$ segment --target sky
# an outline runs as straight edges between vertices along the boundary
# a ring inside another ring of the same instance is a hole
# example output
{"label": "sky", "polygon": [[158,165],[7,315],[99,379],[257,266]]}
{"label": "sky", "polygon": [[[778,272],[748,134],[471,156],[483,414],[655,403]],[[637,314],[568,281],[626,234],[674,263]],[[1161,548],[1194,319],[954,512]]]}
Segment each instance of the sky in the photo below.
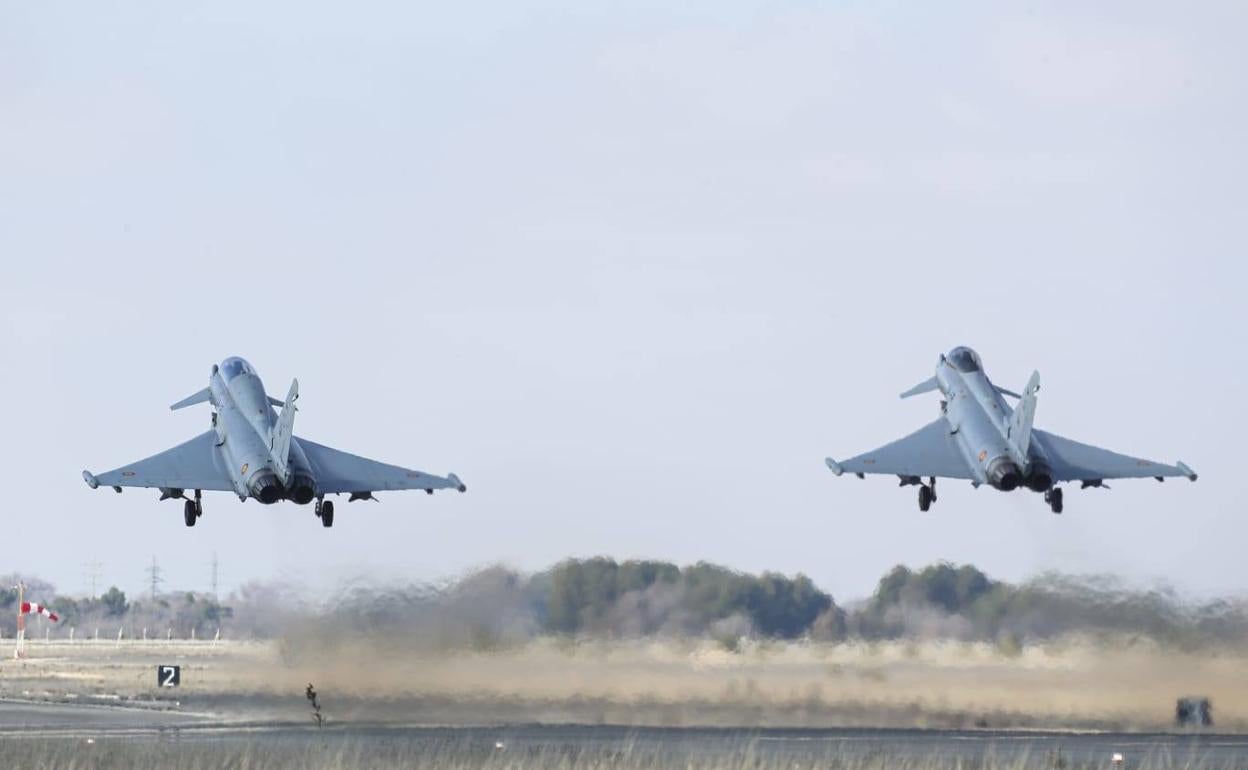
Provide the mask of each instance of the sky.
{"label": "sky", "polygon": [[[0,571],[40,575],[68,594],[88,591],[88,563],[100,562],[100,583],[137,593],[155,556],[170,588],[206,590],[215,552],[223,591],[255,578],[328,589],[347,579],[440,580],[494,562],[534,571],[569,556],[643,557],[805,573],[840,600],[864,596],[894,563],[969,562],[1010,581],[1053,570],[1168,583],[1194,595],[1245,594],[1248,582],[1243,456],[1248,355],[1244,354],[1248,107],[1244,3],[746,2],[214,2],[0,3],[0,344],[6,486]],[[90,491],[80,471],[104,472],[179,443],[208,427],[209,407],[166,408],[206,384],[212,364],[234,353],[250,359],[274,396],[300,378],[299,435],[380,460],[463,477],[467,494],[379,494],[380,502],[339,503],[333,529],[323,529],[309,507],[259,505],[212,493],[194,530],[154,490]],[[934,419],[936,395],[899,401],[896,394],[931,375],[940,353],[962,343],[977,348],[993,381],[1015,389],[1042,372],[1037,426],[1089,443],[1195,468],[1200,482],[1122,481],[1108,491],[1068,489],[1064,515],[1053,516],[1039,496],[945,482],[930,513],[892,479],[832,477],[822,459],[866,452]]]}

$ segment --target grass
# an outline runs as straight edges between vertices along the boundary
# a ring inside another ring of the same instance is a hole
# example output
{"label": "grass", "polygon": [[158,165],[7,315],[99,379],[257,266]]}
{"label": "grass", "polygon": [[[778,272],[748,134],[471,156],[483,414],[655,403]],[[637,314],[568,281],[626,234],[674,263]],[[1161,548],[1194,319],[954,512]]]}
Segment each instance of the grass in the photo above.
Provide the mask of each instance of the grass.
{"label": "grass", "polygon": [[[88,770],[132,769],[213,770],[218,768],[328,770],[359,768],[422,770],[650,770],[1008,770],[1088,770],[1111,767],[1110,755],[1076,760],[1054,751],[999,752],[992,749],[926,755],[882,748],[858,748],[816,743],[806,746],[790,743],[782,750],[746,738],[724,742],[557,742],[516,746],[455,737],[420,738],[337,735],[326,733],[307,737],[270,739],[239,737],[188,740],[116,738],[87,743],[86,739],[0,739],[0,752],[7,767],[27,769]],[[1125,767],[1140,770],[1212,770],[1240,766],[1239,762],[1167,757],[1161,754],[1127,762]]]}

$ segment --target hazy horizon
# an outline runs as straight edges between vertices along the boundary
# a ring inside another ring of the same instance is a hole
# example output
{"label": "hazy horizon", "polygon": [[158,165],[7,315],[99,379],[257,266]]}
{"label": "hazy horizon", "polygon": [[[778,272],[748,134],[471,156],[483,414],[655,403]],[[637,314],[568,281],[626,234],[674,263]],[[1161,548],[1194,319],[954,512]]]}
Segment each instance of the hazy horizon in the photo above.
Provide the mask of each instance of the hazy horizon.
{"label": "hazy horizon", "polygon": [[[0,251],[6,259],[1,334],[8,490],[0,570],[36,573],[69,593],[87,590],[86,563],[102,562],[101,583],[137,593],[154,554],[171,586],[206,587],[216,551],[224,590],[246,580],[435,579],[495,561],[531,571],[571,556],[640,557],[805,573],[839,599],[866,596],[887,567],[949,559],[1013,582],[1044,571],[1111,573],[1202,595],[1242,594],[1248,582],[1241,457],[1245,419],[1245,194],[1244,5],[1212,2],[1195,11],[1158,3],[1033,8],[973,2],[937,7],[848,3],[478,4],[428,7],[374,0],[347,9],[327,4],[35,5],[0,0]],[[299,435],[386,462],[463,477],[467,494],[378,493],[381,503],[340,501],[333,529],[323,529],[309,507],[258,504],[211,492],[196,528],[183,527],[180,502],[158,502],[155,490],[88,490],[80,471],[102,472],[161,451],[207,429],[208,407],[169,412],[168,405],[204,386],[212,363],[234,353],[249,358],[275,396],[300,378]],[[836,478],[822,465],[892,441],[935,417],[936,396],[899,401],[897,393],[930,375],[939,354],[960,343],[976,348],[994,382],[1015,389],[1040,370],[1039,427],[1122,452],[1193,466],[1201,480],[1112,482],[1112,491],[1067,489],[1065,514],[1051,515],[1040,497],[945,482],[930,513],[890,478]]]}

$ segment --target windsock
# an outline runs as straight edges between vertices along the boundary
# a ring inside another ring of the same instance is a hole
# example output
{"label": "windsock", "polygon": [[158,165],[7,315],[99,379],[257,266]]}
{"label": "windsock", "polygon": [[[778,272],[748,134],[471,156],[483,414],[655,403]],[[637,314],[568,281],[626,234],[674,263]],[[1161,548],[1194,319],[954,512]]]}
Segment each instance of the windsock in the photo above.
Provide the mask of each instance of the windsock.
{"label": "windsock", "polygon": [[45,606],[32,602],[21,602],[21,614],[37,614],[42,615],[48,618],[53,622],[57,622],[59,619],[57,615]]}

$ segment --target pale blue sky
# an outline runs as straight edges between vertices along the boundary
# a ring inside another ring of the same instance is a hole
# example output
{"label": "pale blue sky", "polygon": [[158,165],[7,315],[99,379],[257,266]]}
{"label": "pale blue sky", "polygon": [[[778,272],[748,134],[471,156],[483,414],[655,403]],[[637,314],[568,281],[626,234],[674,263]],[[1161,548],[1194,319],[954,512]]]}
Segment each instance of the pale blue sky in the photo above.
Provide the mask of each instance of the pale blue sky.
{"label": "pale blue sky", "polygon": [[[1248,581],[1243,475],[1245,270],[1247,7],[1239,3],[1020,4],[784,3],[23,3],[0,0],[0,237],[5,469],[4,567],[38,572],[68,592],[85,589],[85,561],[103,561],[105,581],[136,591],[155,552],[174,587],[205,587],[213,550],[227,587],[250,577],[325,582],[356,574],[423,580],[495,561],[536,569],[569,555],[640,556],[806,572],[840,598],[863,595],[894,562],[969,561],[1010,580],[1045,570],[1109,571],[1201,592],[1242,592]],[[464,477],[468,495],[381,494],[382,504],[343,504],[329,532],[304,507],[256,505],[213,494],[196,529],[183,528],[179,506],[140,491],[92,493],[77,476],[141,458],[205,429],[207,408],[170,413],[166,405],[204,386],[211,363],[233,353],[248,356],[277,395],[298,375],[303,390],[297,433],[379,459]],[[927,422],[937,411],[935,397],[898,402],[896,393],[930,375],[939,353],[958,343],[976,346],[997,383],[1019,388],[1034,367],[1044,376],[1038,425],[1079,439],[1196,468],[1200,483],[1121,482],[1111,491],[1069,492],[1064,516],[1050,515],[1040,498],[948,483],[928,515],[889,479],[834,479],[821,460],[865,451]]]}

